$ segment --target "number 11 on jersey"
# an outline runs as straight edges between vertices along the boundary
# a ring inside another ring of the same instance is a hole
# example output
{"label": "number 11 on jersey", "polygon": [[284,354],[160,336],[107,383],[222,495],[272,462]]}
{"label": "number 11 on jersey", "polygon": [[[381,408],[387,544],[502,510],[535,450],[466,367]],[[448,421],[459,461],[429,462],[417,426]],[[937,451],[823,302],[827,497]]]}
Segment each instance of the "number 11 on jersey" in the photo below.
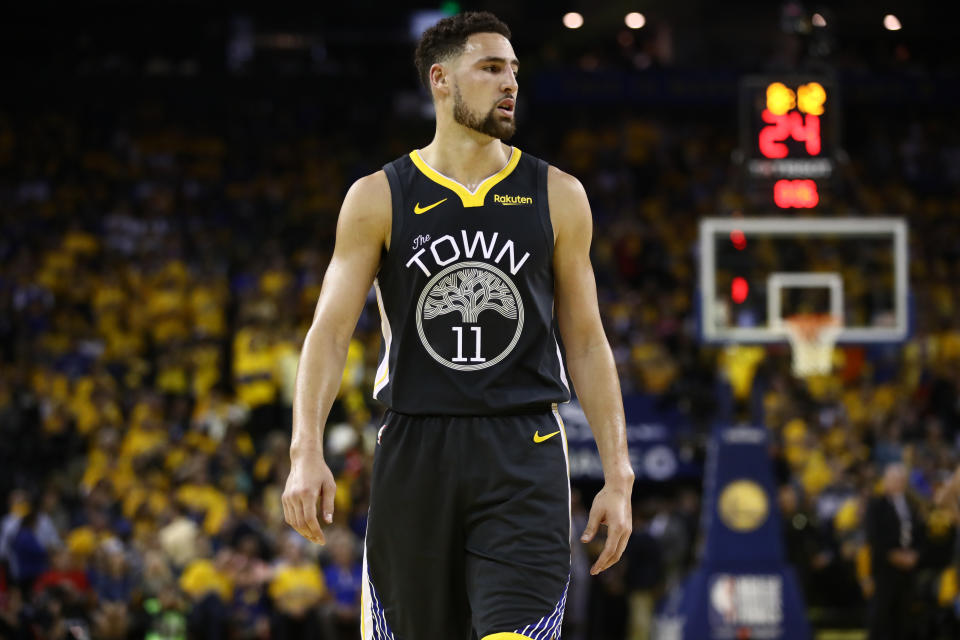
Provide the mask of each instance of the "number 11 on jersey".
{"label": "number 11 on jersey", "polygon": [[481,357],[481,327],[476,325],[469,328],[475,333],[475,356],[468,359],[463,357],[463,326],[457,326],[451,328],[457,335],[457,356],[452,359],[453,362],[485,362],[485,358]]}

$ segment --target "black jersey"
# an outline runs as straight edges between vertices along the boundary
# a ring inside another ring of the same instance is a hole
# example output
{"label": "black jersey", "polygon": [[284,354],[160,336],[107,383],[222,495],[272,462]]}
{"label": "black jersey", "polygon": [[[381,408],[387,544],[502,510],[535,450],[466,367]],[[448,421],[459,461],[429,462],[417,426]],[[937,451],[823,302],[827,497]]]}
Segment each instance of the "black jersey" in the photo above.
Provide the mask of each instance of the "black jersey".
{"label": "black jersey", "polygon": [[392,196],[392,228],[389,251],[385,252],[374,284],[380,310],[383,339],[373,395],[396,412],[413,414],[482,415],[532,412],[547,409],[554,403],[568,401],[570,396],[553,311],[553,233],[547,201],[547,164],[514,148],[508,164],[473,191],[432,169],[416,150],[384,166]]}

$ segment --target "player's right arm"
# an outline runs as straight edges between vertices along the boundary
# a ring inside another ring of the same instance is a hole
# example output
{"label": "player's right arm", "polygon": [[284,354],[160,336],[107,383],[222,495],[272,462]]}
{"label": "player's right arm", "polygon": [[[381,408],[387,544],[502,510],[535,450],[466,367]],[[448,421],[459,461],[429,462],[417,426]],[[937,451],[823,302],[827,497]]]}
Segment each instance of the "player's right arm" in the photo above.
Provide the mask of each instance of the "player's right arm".
{"label": "player's right arm", "polygon": [[282,497],[285,521],[305,537],[322,545],[325,541],[318,518],[318,504],[327,523],[332,522],[335,488],[334,478],[323,457],[323,437],[324,425],[340,386],[350,341],[379,265],[382,250],[389,243],[391,220],[391,194],[385,173],[380,171],[355,182],[345,197],[338,220],[334,253],[325,274],[313,320],[304,342],[297,372],[293,410],[293,424],[290,450],[291,468]]}

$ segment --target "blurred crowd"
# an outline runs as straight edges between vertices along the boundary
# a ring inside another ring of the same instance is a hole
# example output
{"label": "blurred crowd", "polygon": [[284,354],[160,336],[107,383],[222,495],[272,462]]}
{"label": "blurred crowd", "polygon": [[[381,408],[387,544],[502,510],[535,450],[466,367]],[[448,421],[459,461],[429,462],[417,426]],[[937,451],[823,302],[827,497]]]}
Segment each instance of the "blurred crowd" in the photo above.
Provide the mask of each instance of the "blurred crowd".
{"label": "blurred crowd", "polygon": [[[372,454],[380,408],[370,398],[380,339],[376,301],[369,299],[353,339],[339,396],[326,428],[326,456],[338,480],[335,519],[323,548],[308,543],[284,524],[280,499],[287,473],[291,405],[300,344],[309,325],[330,253],[339,203],[351,181],[429,139],[426,126],[387,122],[357,136],[338,128],[319,101],[210,98],[187,107],[183,101],[147,100],[131,104],[0,112],[0,463],[0,496],[6,500],[0,531],[0,636],[11,638],[352,638],[358,635],[362,552]],[[915,319],[913,336],[904,345],[838,348],[832,374],[794,380],[783,347],[703,347],[698,341],[693,306],[697,221],[705,216],[753,212],[738,194],[729,130],[701,117],[618,115],[589,122],[560,111],[521,125],[516,144],[579,177],[588,189],[596,223],[593,258],[604,318],[625,394],[648,394],[681,411],[700,447],[721,407],[770,427],[787,555],[798,570],[811,614],[819,625],[865,626],[894,561],[902,587],[897,604],[913,614],[915,638],[954,637],[960,605],[956,547],[957,513],[948,500],[935,501],[960,460],[960,323],[954,292],[960,272],[958,142],[937,118],[848,140],[852,161],[827,208],[841,215],[900,214],[910,220]],[[700,493],[696,487],[642,485],[635,494],[635,533],[623,562],[594,579],[586,571],[599,548],[576,545],[564,636],[572,638],[647,638],[655,600],[678,582],[696,558]],[[909,521],[908,553],[878,556],[880,507],[889,495],[897,522]],[[576,487],[573,526],[583,528],[593,486]]]}

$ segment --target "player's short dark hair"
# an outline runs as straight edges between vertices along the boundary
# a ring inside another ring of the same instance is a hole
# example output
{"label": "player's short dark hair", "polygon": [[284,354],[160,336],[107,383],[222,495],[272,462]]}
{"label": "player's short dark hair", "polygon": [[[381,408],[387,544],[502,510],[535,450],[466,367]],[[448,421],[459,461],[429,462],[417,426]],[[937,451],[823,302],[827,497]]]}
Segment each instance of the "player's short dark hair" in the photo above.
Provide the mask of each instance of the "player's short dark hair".
{"label": "player's short dark hair", "polygon": [[415,52],[415,62],[421,82],[429,90],[429,70],[434,63],[462,53],[469,36],[478,33],[498,33],[510,40],[511,32],[507,25],[490,12],[481,12],[466,12],[442,19],[423,33]]}

